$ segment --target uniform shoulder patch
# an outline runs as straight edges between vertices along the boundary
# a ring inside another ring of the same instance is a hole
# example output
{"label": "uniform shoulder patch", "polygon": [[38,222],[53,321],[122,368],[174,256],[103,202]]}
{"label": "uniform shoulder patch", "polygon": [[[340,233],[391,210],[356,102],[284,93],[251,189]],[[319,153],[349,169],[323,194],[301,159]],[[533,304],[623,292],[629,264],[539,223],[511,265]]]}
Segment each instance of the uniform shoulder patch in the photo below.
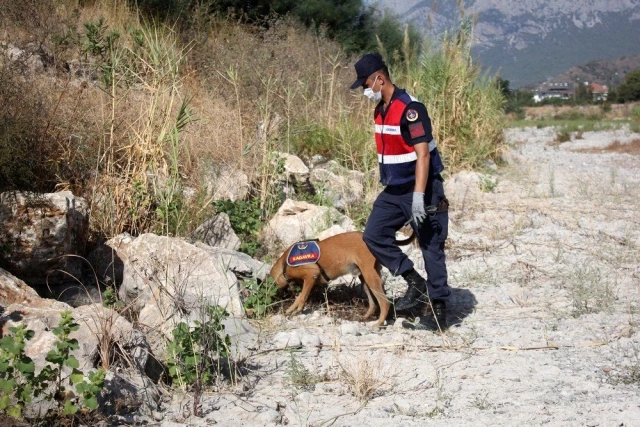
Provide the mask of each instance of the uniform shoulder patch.
{"label": "uniform shoulder patch", "polygon": [[426,134],[422,121],[417,123],[413,123],[408,126],[411,138],[414,139],[425,136]]}
{"label": "uniform shoulder patch", "polygon": [[406,113],[406,118],[408,121],[413,122],[417,120],[419,115],[417,111],[413,109],[409,109]]}

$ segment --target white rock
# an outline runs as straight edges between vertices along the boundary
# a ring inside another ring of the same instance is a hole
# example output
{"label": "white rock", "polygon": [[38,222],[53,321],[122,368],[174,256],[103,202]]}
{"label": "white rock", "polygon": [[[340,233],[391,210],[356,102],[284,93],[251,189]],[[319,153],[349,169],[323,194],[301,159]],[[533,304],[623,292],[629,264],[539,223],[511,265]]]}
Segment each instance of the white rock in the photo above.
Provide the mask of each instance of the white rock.
{"label": "white rock", "polygon": [[340,331],[341,335],[345,336],[348,335],[360,336],[361,334],[357,325],[353,323],[344,323],[340,325]]}
{"label": "white rock", "polygon": [[278,333],[274,336],[272,341],[275,347],[280,348],[297,348],[302,345],[301,340],[297,332],[287,332],[283,331]]}
{"label": "white rock", "polygon": [[343,231],[355,231],[354,222],[334,208],[319,206],[304,202],[287,199],[262,231],[261,239],[270,252],[280,252],[295,242],[306,239],[315,238],[322,232],[338,224]]}
{"label": "white rock", "polygon": [[394,407],[396,412],[401,414],[410,416],[415,414],[415,404],[408,400],[402,398],[398,398],[394,400]]}
{"label": "white rock", "polygon": [[243,172],[237,168],[226,167],[219,171],[213,171],[206,176],[204,178],[207,195],[215,200],[228,200],[235,201],[244,199],[249,191],[250,185],[248,176]]}
{"label": "white rock", "polygon": [[192,232],[192,238],[203,242],[212,247],[219,247],[234,250],[234,251],[239,249],[241,244],[231,225],[228,215],[222,211],[212,218],[208,219]]}
{"label": "white rock", "polygon": [[322,345],[321,339],[318,336],[309,334],[303,334],[301,340],[302,346],[307,347],[318,347]]}
{"label": "white rock", "polygon": [[268,409],[268,410],[261,412],[257,415],[256,420],[262,423],[271,424],[276,424],[280,423],[282,418],[281,414],[277,411],[272,409]]}
{"label": "white rock", "polygon": [[300,158],[294,155],[288,153],[278,152],[277,156],[284,160],[284,168],[286,172],[290,175],[294,176],[298,181],[303,180],[307,178],[309,174],[309,169]]}

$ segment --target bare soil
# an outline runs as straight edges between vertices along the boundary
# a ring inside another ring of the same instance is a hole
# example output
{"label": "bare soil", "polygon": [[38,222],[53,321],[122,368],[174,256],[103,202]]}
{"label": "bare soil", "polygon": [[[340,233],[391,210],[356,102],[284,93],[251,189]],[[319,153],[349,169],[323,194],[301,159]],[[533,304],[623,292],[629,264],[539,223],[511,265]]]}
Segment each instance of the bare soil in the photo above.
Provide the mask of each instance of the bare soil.
{"label": "bare soil", "polygon": [[[247,426],[248,425],[335,426],[508,426],[531,425],[568,426],[640,426],[640,198],[640,158],[637,154],[638,135],[627,131],[585,132],[583,137],[550,147],[557,129],[509,129],[506,134],[511,150],[506,157],[506,166],[491,174],[462,172],[446,178],[446,188],[451,204],[448,268],[454,295],[448,306],[450,325],[446,331],[438,331],[431,317],[391,320],[386,328],[376,329],[359,319],[367,304],[356,294],[337,295],[319,290],[306,313],[289,318],[279,315],[251,323],[251,331],[234,336],[234,342],[244,344],[247,365],[252,367],[233,387],[203,398],[203,419],[188,415],[189,396],[177,396],[164,413],[164,424]],[[402,295],[404,283],[396,278],[386,277],[387,294]],[[419,251],[409,248],[409,254],[424,274]]]}

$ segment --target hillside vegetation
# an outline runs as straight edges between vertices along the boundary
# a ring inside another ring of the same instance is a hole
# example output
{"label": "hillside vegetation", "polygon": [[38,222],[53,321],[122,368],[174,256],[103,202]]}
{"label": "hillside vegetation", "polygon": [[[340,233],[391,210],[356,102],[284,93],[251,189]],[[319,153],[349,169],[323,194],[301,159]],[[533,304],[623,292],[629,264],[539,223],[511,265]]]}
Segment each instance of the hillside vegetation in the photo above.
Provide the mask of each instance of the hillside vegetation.
{"label": "hillside vegetation", "polygon": [[[269,15],[267,21],[253,22],[217,13],[197,2],[189,2],[188,18],[167,19],[168,13],[142,14],[134,5],[120,0],[101,2],[68,0],[53,2],[0,0],[2,61],[0,68],[0,171],[0,191],[13,190],[50,191],[68,188],[92,202],[92,230],[107,237],[125,231],[135,234],[148,231],[184,235],[214,210],[205,186],[226,167],[244,171],[252,182],[251,199],[258,200],[266,217],[281,203],[273,185],[278,179],[273,152],[292,152],[306,159],[317,153],[335,159],[350,168],[368,172],[378,168],[370,120],[372,107],[358,92],[347,89],[354,77],[353,66],[356,53],[349,55],[347,47],[332,38],[329,27],[306,25],[293,16]],[[390,48],[380,39],[381,48],[392,62],[395,79],[424,100],[433,115],[436,134],[449,171],[480,165],[486,157],[497,157],[502,143],[500,91],[472,65],[464,29],[439,51],[427,45],[420,54],[407,29],[400,49]],[[371,174],[371,190],[376,191],[376,180]],[[39,58],[43,67],[34,66],[33,58]]]}

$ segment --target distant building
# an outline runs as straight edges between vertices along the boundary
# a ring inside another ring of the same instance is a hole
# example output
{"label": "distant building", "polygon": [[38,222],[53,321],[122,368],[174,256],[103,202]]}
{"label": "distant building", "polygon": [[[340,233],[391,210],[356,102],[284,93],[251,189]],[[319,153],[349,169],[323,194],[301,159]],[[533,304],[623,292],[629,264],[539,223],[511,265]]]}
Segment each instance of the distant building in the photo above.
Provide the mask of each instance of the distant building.
{"label": "distant building", "polygon": [[602,85],[595,83],[589,83],[587,89],[590,93],[591,92],[593,101],[606,101],[608,97],[608,93],[609,89],[606,85]]}
{"label": "distant building", "polygon": [[556,98],[565,99],[569,99],[573,98],[574,94],[574,84],[569,82],[546,82],[539,86],[535,91],[533,98],[534,102],[539,102],[545,99]]}

